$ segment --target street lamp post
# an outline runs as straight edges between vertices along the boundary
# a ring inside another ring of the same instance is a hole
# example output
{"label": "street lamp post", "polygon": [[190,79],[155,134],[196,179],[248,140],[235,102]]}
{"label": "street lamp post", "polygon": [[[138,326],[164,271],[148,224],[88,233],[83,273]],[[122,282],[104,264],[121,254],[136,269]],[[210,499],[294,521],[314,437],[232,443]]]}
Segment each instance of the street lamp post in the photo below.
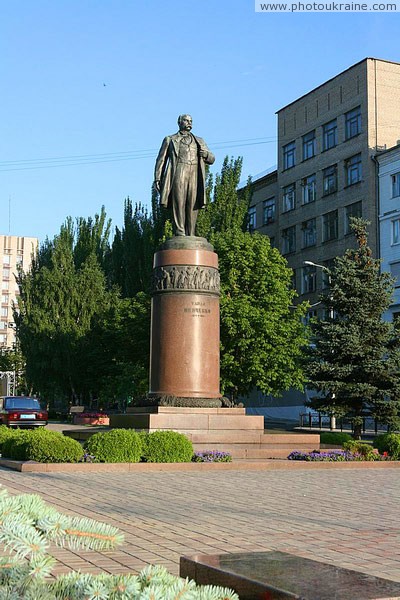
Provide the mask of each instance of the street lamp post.
{"label": "street lamp post", "polygon": [[[328,282],[330,286],[331,282],[330,269],[323,265],[309,261],[306,260],[302,262],[304,265],[311,266],[322,269],[323,270],[328,273]],[[336,418],[333,414],[330,417],[330,428],[331,430],[336,429]],[[329,309],[329,316],[330,320],[333,320],[334,315],[334,311],[332,306],[330,306]],[[334,398],[336,394],[332,393],[332,398]]]}

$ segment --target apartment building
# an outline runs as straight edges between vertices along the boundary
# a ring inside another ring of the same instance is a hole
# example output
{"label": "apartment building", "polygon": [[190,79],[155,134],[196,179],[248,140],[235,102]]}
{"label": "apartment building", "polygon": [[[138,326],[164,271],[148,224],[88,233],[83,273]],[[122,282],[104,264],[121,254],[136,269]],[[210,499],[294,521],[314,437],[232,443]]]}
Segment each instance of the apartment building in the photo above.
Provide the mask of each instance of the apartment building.
{"label": "apartment building", "polygon": [[316,305],[311,311],[312,316],[318,308],[318,296],[328,284],[326,272],[318,267],[304,264],[305,260],[328,268],[334,259],[354,243],[349,226],[350,216],[362,216],[371,222],[369,241],[375,255],[379,255],[377,172],[375,156],[379,151],[397,145],[400,135],[400,64],[372,58],[366,58],[278,111],[278,170],[255,182],[250,213],[253,217],[253,228],[269,235],[285,257],[294,272],[294,280],[301,299]]}
{"label": "apartment building", "polygon": [[38,239],[31,237],[24,237],[5,235],[0,235],[0,259],[2,263],[1,294],[0,321],[0,348],[12,348],[15,343],[15,330],[12,306],[17,300],[19,292],[18,286],[16,282],[16,275],[19,266],[28,271],[31,265],[32,255],[36,250],[38,245]]}
{"label": "apartment building", "polygon": [[400,317],[400,143],[393,147],[377,154],[376,159],[378,165],[379,217],[379,244],[382,263],[381,267],[383,271],[390,272],[395,279],[395,288],[392,303],[389,310],[384,315],[387,320]]}

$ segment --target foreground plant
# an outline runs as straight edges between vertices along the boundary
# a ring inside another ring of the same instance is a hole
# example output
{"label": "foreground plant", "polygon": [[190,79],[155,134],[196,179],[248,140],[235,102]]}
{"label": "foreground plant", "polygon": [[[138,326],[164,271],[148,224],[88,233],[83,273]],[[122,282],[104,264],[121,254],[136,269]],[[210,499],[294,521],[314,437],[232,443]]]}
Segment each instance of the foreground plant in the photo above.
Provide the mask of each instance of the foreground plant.
{"label": "foreground plant", "polygon": [[196,586],[195,582],[174,576],[161,566],[150,566],[141,571],[139,575],[114,575],[104,574],[96,575],[74,572],[53,579],[49,579],[56,560],[47,553],[51,543],[61,546],[66,546],[76,551],[80,547],[97,551],[112,550],[123,542],[123,536],[116,528],[90,519],[67,516],[46,504],[40,496],[34,495],[9,496],[6,490],[0,490],[0,542],[6,554],[0,561],[0,600],[177,600],[239,600],[238,596],[229,589],[212,586]]}

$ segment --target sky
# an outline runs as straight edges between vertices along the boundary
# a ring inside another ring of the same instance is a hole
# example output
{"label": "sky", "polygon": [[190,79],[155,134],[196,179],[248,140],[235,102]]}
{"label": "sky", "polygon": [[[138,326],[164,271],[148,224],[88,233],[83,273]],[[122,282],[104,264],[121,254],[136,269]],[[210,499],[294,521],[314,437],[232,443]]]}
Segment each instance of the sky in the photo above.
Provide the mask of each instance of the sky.
{"label": "sky", "polygon": [[122,226],[124,198],[149,206],[155,158],[164,136],[176,132],[178,114],[189,113],[193,116],[193,133],[203,137],[216,156],[213,172],[219,172],[224,156],[243,157],[243,181],[250,175],[254,176],[276,164],[276,111],[367,56],[400,62],[399,13],[255,13],[254,0],[15,0],[0,0],[0,234],[38,237],[42,241],[57,234],[66,217],[94,216],[104,206],[114,226]]}

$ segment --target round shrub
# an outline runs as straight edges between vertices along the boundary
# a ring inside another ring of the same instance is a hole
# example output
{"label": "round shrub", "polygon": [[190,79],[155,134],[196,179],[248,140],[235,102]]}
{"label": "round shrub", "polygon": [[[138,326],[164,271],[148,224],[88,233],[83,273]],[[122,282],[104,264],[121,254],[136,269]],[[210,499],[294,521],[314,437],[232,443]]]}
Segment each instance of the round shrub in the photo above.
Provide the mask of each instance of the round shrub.
{"label": "round shrub", "polygon": [[142,452],[142,444],[141,437],[138,433],[131,429],[113,429],[106,432],[100,432],[95,434],[88,439],[84,446],[87,453],[94,456],[96,461],[100,462],[115,463],[124,463],[122,462],[134,463],[139,462]]}
{"label": "round shrub", "polygon": [[5,441],[3,448],[3,456],[16,460],[31,460],[44,463],[58,463],[77,462],[83,457],[83,449],[80,443],[60,433],[40,428],[42,429],[27,431],[18,431],[18,434]]}
{"label": "round shrub", "polygon": [[31,460],[44,463],[74,463],[79,462],[83,455],[83,450],[82,446],[79,442],[60,433],[43,429],[31,432],[33,434],[27,438],[26,447],[27,460]]}
{"label": "round shrub", "polygon": [[350,451],[350,452],[359,454],[362,460],[370,461],[379,460],[380,458],[379,454],[377,453],[371,445],[357,440],[352,440],[344,443],[343,446],[344,450]]}
{"label": "round shrub", "polygon": [[12,431],[13,435],[5,440],[3,444],[2,453],[3,457],[15,460],[27,460],[26,455],[26,444],[29,437],[34,432],[17,429]]}
{"label": "round shrub", "polygon": [[16,436],[21,431],[18,429],[11,429],[4,425],[0,425],[0,453],[4,454],[3,453],[3,446],[6,440]]}
{"label": "round shrub", "polygon": [[142,435],[143,447],[142,457],[145,462],[160,463],[183,462],[191,462],[193,455],[193,446],[190,440],[183,434],[173,431],[154,431]]}
{"label": "round shrub", "polygon": [[320,432],[320,443],[324,444],[341,445],[347,442],[352,440],[351,434],[340,432]]}
{"label": "round shrub", "polygon": [[373,443],[374,447],[382,454],[386,451],[393,460],[400,460],[400,434],[392,433],[388,433],[376,437]]}

